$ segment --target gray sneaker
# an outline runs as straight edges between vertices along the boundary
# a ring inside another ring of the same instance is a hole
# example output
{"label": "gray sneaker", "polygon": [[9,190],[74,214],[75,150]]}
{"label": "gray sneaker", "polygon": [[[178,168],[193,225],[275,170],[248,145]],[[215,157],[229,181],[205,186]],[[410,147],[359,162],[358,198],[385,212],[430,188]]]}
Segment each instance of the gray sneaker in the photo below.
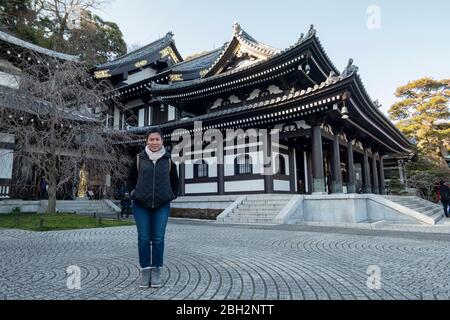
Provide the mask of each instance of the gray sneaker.
{"label": "gray sneaker", "polygon": [[152,288],[156,288],[161,286],[161,269],[160,267],[156,267],[151,269],[151,286]]}
{"label": "gray sneaker", "polygon": [[141,276],[139,286],[141,288],[148,288],[150,284],[151,270],[151,268],[149,267],[147,268],[141,269]]}

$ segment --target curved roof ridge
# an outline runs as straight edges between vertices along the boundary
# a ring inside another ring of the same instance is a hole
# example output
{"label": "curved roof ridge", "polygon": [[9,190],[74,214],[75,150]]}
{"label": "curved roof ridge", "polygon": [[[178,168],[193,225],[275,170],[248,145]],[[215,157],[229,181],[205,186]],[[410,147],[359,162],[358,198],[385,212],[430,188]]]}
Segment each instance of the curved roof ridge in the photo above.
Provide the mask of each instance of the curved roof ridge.
{"label": "curved roof ridge", "polygon": [[254,38],[242,28],[238,22],[236,21],[233,26],[233,36],[244,42],[248,45],[253,46],[255,46],[258,51],[259,48],[259,50],[269,54],[274,54],[280,52],[280,50],[274,47],[257,40]]}
{"label": "curved roof ridge", "polygon": [[32,50],[39,53],[44,54],[51,57],[69,61],[78,62],[80,61],[80,57],[78,56],[59,52],[42,47],[26,41],[19,38],[6,32],[0,31],[0,39],[11,44],[22,47],[26,49]]}
{"label": "curved roof ridge", "polygon": [[207,56],[215,53],[222,50],[225,44],[220,47],[200,54],[199,55],[187,60],[184,60],[172,66],[172,68],[174,68],[178,66],[183,65],[190,62],[203,58]]}
{"label": "curved roof ridge", "polygon": [[[134,59],[139,57],[145,51],[154,47],[154,51],[162,49],[165,46],[171,44],[175,45],[175,42],[173,38],[173,34],[170,30],[166,35],[142,47],[127,53],[114,59],[114,60],[101,64],[94,66],[98,69],[110,67],[120,65],[126,63]],[[182,58],[178,51],[175,50],[178,55]],[[126,59],[132,57],[131,60]]]}

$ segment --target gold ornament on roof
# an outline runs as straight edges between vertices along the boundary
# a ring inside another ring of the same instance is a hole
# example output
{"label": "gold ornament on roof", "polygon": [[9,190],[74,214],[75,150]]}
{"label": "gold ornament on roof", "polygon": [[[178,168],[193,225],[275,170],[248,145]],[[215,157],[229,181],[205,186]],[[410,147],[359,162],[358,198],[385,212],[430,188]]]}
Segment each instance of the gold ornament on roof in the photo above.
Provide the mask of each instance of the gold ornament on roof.
{"label": "gold ornament on roof", "polygon": [[96,71],[94,72],[94,76],[97,80],[98,79],[104,78],[111,77],[111,75],[109,71],[111,70],[107,69],[106,70],[102,70]]}
{"label": "gold ornament on roof", "polygon": [[180,61],[175,53],[172,48],[172,47],[169,46],[160,51],[160,55],[162,59],[163,58],[167,56],[170,56],[175,63],[179,63]]}
{"label": "gold ornament on roof", "polygon": [[143,60],[136,62],[135,65],[136,68],[140,68],[144,66],[148,63],[147,60]]}
{"label": "gold ornament on roof", "polygon": [[181,81],[183,80],[182,75],[183,74],[170,74],[169,77],[170,81]]}

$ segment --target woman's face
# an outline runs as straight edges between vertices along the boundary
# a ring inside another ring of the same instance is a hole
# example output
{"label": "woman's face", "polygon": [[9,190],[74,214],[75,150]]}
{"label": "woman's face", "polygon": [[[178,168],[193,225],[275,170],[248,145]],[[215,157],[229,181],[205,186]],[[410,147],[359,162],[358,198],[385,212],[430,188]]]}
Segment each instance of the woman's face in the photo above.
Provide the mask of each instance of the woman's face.
{"label": "woman's face", "polygon": [[149,149],[153,152],[160,150],[163,144],[163,140],[159,133],[153,133],[151,134],[150,134],[147,140],[147,145]]}

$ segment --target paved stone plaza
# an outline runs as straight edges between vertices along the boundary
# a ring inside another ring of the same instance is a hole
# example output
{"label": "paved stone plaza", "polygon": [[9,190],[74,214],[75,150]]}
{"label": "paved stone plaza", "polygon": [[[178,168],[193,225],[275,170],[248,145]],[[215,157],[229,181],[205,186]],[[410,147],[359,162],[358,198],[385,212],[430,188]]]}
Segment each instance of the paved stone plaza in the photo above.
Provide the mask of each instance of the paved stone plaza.
{"label": "paved stone plaza", "polygon": [[[450,299],[450,235],[425,234],[384,231],[336,229],[299,226],[239,226],[187,220],[171,220],[168,227],[166,243],[166,266],[163,272],[164,286],[158,289],[137,289],[138,270],[137,263],[137,243],[135,227],[125,227],[40,233],[17,230],[0,230],[0,299]],[[68,289],[66,269],[74,264],[81,269],[81,289]],[[377,265],[381,271],[381,289],[369,289],[367,285],[367,270],[370,265]]]}

